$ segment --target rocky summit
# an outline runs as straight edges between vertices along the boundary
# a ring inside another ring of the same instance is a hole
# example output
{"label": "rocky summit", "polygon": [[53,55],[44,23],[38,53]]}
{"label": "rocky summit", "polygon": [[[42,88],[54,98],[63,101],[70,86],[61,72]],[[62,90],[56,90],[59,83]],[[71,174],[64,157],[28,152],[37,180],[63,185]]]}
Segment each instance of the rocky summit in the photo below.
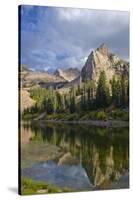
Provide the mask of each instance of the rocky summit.
{"label": "rocky summit", "polygon": [[95,81],[97,83],[98,80],[100,75],[101,71],[105,71],[107,78],[108,82],[109,81],[112,79],[113,75],[118,76],[123,73],[127,73],[125,74],[128,75],[129,67],[129,63],[110,51],[107,46],[106,44],[102,44],[101,46],[91,52],[87,59],[85,64],[82,69],[81,74],[82,81],[91,80]]}
{"label": "rocky summit", "polygon": [[77,68],[69,68],[67,69],[57,69],[54,74],[55,75],[58,77],[62,78],[69,82],[70,82],[77,78],[78,76],[79,78],[80,72]]}

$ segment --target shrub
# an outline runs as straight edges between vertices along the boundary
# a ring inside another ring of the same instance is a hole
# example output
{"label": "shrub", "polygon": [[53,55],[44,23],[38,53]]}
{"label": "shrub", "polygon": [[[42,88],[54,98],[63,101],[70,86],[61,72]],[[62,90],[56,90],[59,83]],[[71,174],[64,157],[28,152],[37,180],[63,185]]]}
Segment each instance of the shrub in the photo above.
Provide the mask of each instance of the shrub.
{"label": "shrub", "polygon": [[48,193],[59,193],[63,191],[61,190],[55,186],[48,186]]}
{"label": "shrub", "polygon": [[22,177],[21,184],[25,187],[30,187],[34,184],[33,183],[31,179],[23,178]]}
{"label": "shrub", "polygon": [[96,119],[99,120],[107,120],[107,118],[108,118],[106,113],[104,111],[100,111],[96,113]]}
{"label": "shrub", "polygon": [[117,110],[112,111],[112,113],[111,114],[114,119],[122,120],[127,121],[129,120],[129,113],[125,111],[117,109]]}
{"label": "shrub", "polygon": [[46,116],[47,121],[48,120],[52,120],[54,116],[51,114],[50,116],[50,114]]}
{"label": "shrub", "polygon": [[95,120],[96,118],[96,111],[91,111],[91,113],[90,111],[88,115],[89,119]]}
{"label": "shrub", "polygon": [[69,114],[65,116],[65,120],[71,121],[72,120],[78,120],[79,118],[78,114],[74,113],[73,114]]}

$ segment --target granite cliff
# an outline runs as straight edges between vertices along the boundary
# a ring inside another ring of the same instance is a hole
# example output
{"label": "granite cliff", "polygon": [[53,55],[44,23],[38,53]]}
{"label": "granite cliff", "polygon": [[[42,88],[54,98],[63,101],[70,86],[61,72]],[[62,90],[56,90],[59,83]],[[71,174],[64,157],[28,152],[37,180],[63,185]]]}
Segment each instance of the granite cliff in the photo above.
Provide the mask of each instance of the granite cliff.
{"label": "granite cliff", "polygon": [[128,76],[129,67],[129,63],[113,53],[110,52],[108,48],[105,44],[102,44],[100,47],[92,51],[88,57],[82,69],[81,73],[82,81],[90,80],[94,80],[97,83],[98,80],[100,75],[101,71],[105,71],[107,78],[108,82],[109,81],[112,79],[113,75],[118,76],[124,73]]}

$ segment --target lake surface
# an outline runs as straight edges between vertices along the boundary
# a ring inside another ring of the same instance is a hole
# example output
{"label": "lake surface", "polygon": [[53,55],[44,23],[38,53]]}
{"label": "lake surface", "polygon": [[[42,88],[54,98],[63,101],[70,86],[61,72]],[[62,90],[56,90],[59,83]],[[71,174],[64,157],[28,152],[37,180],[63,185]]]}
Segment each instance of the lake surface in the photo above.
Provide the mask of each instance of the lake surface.
{"label": "lake surface", "polygon": [[30,178],[35,181],[43,181],[57,186],[61,188],[67,187],[73,189],[74,191],[93,190],[100,189],[123,188],[128,188],[129,182],[128,178],[129,164],[129,132],[128,128],[113,128],[88,126],[87,124],[66,124],[62,122],[60,123],[44,123],[39,124],[35,123],[22,123],[21,130],[21,175],[24,177]]}

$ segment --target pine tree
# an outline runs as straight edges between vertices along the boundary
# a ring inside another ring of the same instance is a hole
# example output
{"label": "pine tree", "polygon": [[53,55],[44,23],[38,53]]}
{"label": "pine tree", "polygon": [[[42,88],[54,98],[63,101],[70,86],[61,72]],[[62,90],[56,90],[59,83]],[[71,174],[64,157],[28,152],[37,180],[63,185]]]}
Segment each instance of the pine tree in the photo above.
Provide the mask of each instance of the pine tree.
{"label": "pine tree", "polygon": [[59,92],[56,92],[57,106],[57,113],[58,113],[62,112],[63,108],[62,102],[62,98]]}
{"label": "pine tree", "polygon": [[87,84],[87,108],[90,110],[92,110],[94,107],[95,91],[95,83],[92,81],[88,81]]}
{"label": "pine tree", "polygon": [[48,98],[47,103],[47,105],[46,110],[48,114],[52,114],[54,111],[54,107],[53,103],[52,98]]}
{"label": "pine tree", "polygon": [[116,83],[116,106],[119,107],[121,106],[121,84],[119,78]]}
{"label": "pine tree", "polygon": [[121,77],[117,78],[117,81],[115,77],[114,76],[111,83],[112,87],[112,101],[116,107],[124,107],[128,106],[128,94],[129,96],[128,91],[128,79],[127,81],[124,75],[124,74],[122,74]]}
{"label": "pine tree", "polygon": [[81,92],[80,84],[78,84],[76,92],[76,96],[78,96],[82,93]]}
{"label": "pine tree", "polygon": [[87,102],[86,99],[87,101],[86,96],[87,95],[86,92],[87,92],[86,89],[86,83],[84,82],[82,86],[81,98],[81,102],[80,105],[81,111],[83,111],[87,110]]}
{"label": "pine tree", "polygon": [[72,96],[70,102],[70,113],[74,113],[76,110],[75,98],[76,97]]}
{"label": "pine tree", "polygon": [[98,108],[104,108],[108,106],[109,105],[110,97],[109,87],[108,87],[106,79],[106,75],[104,71],[102,71],[100,75],[97,88],[96,95],[96,104]]}
{"label": "pine tree", "polygon": [[57,107],[57,101],[56,94],[54,92],[53,99],[53,107],[54,113],[56,113]]}
{"label": "pine tree", "polygon": [[122,74],[121,79],[121,105],[122,107],[126,107],[128,103],[126,102],[128,102],[128,98],[127,87],[128,87],[126,79],[124,75],[125,74]]}
{"label": "pine tree", "polygon": [[74,85],[71,89],[70,94],[70,113],[74,113],[76,110],[76,104],[75,97],[76,91],[75,93],[75,88]]}
{"label": "pine tree", "polygon": [[112,103],[115,105],[117,105],[118,94],[118,90],[117,85],[118,84],[116,79],[114,75],[111,82],[112,96]]}
{"label": "pine tree", "polygon": [[125,105],[129,106],[129,79],[127,82],[127,104]]}
{"label": "pine tree", "polygon": [[82,92],[81,96],[80,107],[81,111],[85,110],[84,97]]}

